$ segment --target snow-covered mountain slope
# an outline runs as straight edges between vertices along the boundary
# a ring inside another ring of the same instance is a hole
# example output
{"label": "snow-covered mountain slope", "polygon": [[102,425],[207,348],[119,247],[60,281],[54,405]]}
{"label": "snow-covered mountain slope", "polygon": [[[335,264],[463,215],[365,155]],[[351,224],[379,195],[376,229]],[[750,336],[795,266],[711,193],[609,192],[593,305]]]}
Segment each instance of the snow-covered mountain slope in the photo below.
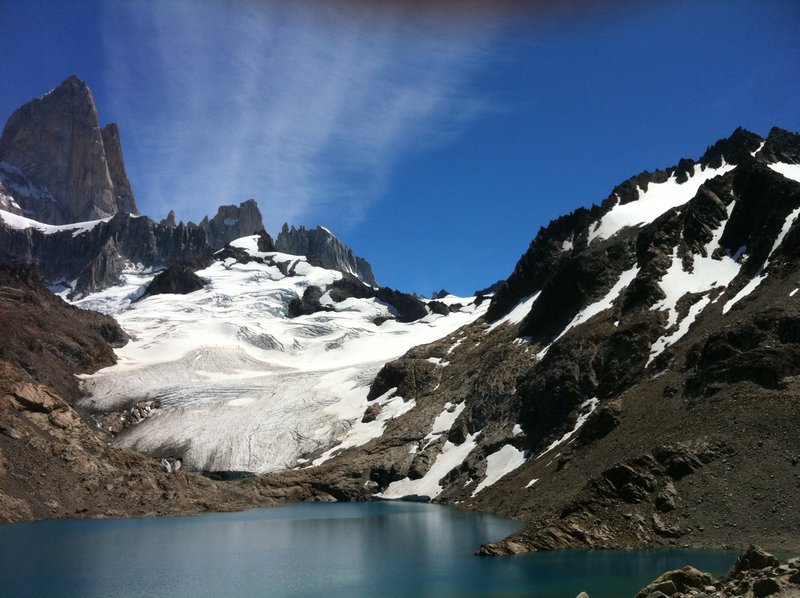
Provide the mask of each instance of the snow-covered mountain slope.
{"label": "snow-covered mountain slope", "polygon": [[55,225],[43,223],[36,221],[15,213],[0,209],[0,221],[8,227],[12,229],[21,230],[34,229],[46,235],[50,235],[64,231],[70,231],[75,236],[91,230],[100,223],[109,221],[111,217],[90,221],[59,225]]}
{"label": "snow-covered mountain slope", "polygon": [[371,381],[385,362],[400,356],[415,345],[431,342],[476,319],[485,309],[470,304],[445,315],[433,313],[411,323],[395,321],[392,306],[376,298],[346,298],[337,302],[326,291],[318,301],[324,310],[292,318],[288,317],[290,301],[302,297],[309,287],[325,288],[344,277],[340,272],[312,266],[304,257],[258,250],[257,235],[231,243],[257,261],[242,262],[230,257],[196,273],[207,286],[187,295],[166,294],[140,297],[151,275],[127,271],[126,284],[87,296],[76,305],[114,315],[133,340],[118,351],[119,363],[84,379],[89,396],[81,405],[96,412],[120,412],[140,401],[158,401],[159,406],[145,421],[127,429],[116,442],[155,455],[182,459],[185,465],[208,471],[247,471],[261,473],[303,464],[338,446],[355,446],[381,434],[387,421],[413,407],[413,402],[391,395],[377,401],[384,407],[374,421],[362,423]]}
{"label": "snow-covered mountain slope", "polygon": [[[342,452],[310,473],[315,484],[350,498],[425,498],[532,520],[532,527],[507,542],[485,548],[485,555],[566,547],[685,545],[724,545],[732,541],[731,529],[773,545],[796,546],[785,531],[800,526],[800,516],[781,507],[765,512],[757,496],[774,496],[782,505],[796,490],[793,454],[800,443],[797,421],[800,390],[800,191],[795,165],[800,164],[800,136],[775,129],[766,140],[742,130],[711,147],[699,162],[684,160],[669,170],[641,174],[620,185],[602,205],[565,216],[544,227],[480,319],[431,344],[417,347],[380,369],[368,396],[381,400],[396,393],[415,405],[386,424],[383,434],[361,447]],[[292,472],[271,477],[271,483],[297,484],[299,478]]]}

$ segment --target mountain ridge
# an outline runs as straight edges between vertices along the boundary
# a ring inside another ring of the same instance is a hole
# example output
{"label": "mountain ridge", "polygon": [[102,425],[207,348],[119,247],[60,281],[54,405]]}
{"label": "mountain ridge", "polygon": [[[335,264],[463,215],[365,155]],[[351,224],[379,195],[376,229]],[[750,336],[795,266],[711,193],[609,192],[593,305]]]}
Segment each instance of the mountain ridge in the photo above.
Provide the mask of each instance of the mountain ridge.
{"label": "mountain ridge", "polygon": [[[68,286],[76,297],[118,283],[127,263],[137,263],[146,268],[167,268],[176,262],[216,252],[235,239],[262,232],[270,245],[274,242],[264,229],[262,214],[253,198],[237,205],[221,205],[212,219],[207,216],[198,224],[177,222],[173,211],[161,222],[139,215],[132,188],[126,173],[118,126],[112,122],[101,129],[97,107],[86,83],[73,75],[49,92],[23,105],[9,117],[0,140],[0,260],[9,261],[20,260],[37,264],[41,274],[51,287]],[[290,228],[280,234],[277,241],[287,251],[300,251],[321,265],[351,273],[372,286],[377,286],[370,264],[325,229]]]}
{"label": "mountain ridge", "polygon": [[[286,229],[280,244],[250,229],[239,238],[219,237],[227,246],[208,262],[201,259],[164,282],[159,293],[144,291],[155,273],[129,270],[114,261],[126,244],[142,237],[122,232],[144,229],[156,239],[145,250],[164,251],[152,226],[189,253],[194,234],[205,244],[217,225],[251,227],[254,220],[223,210],[203,228],[118,215],[105,222],[50,233],[86,241],[111,229],[95,259],[98,281],[111,270],[125,285],[89,284],[78,304],[115,313],[136,335],[118,354],[125,357],[125,367],[112,366],[85,378],[83,408],[111,426],[114,443],[139,449],[161,460],[207,470],[254,471],[262,474],[250,483],[258,496],[350,500],[430,500],[524,519],[528,527],[508,538],[479,548],[484,556],[564,548],[616,548],[662,546],[722,547],[760,543],[774,549],[798,549],[799,514],[792,507],[799,486],[800,398],[800,136],[774,127],[766,139],[740,128],[709,147],[698,160],[682,159],[673,167],[632,176],[595,207],[578,209],[543,226],[494,297],[407,302],[400,292],[372,288],[357,278],[349,253],[337,250],[337,269],[323,268],[311,245],[313,235],[332,245],[327,230]],[[308,257],[274,251],[279,247],[313,254]],[[27,227],[29,239],[43,233]]]}

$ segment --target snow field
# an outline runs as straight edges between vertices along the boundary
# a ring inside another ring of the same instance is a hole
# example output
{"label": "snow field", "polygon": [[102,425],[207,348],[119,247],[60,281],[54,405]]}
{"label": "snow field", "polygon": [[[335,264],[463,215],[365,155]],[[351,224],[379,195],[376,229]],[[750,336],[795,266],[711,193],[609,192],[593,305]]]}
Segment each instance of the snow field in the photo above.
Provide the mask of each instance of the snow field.
{"label": "snow field", "polygon": [[686,182],[678,183],[674,173],[665,183],[650,183],[646,191],[639,189],[639,195],[638,199],[623,205],[618,203],[605,215],[589,233],[588,243],[598,238],[607,239],[611,237],[624,227],[636,226],[651,222],[672,208],[680,206],[692,199],[702,184],[713,177],[724,174],[736,166],[724,164],[719,168],[704,168],[699,164],[695,164],[694,171]]}
{"label": "snow field", "polygon": [[46,234],[51,234],[63,231],[73,231],[73,236],[77,236],[92,229],[100,223],[109,221],[111,217],[90,221],[61,225],[54,225],[42,223],[4,210],[0,210],[0,219],[10,228],[22,230],[30,228],[38,230]]}
{"label": "snow field", "polygon": [[[256,235],[231,243],[269,263],[220,261],[197,273],[208,285],[189,295],[158,295],[135,301],[153,275],[132,267],[125,275],[124,284],[86,297],[76,304],[112,314],[133,339],[116,353],[120,362],[83,379],[89,394],[83,405],[99,411],[116,411],[144,398],[159,400],[162,406],[153,415],[120,436],[117,443],[155,454],[167,446],[183,452],[186,464],[202,469],[265,472],[299,465],[306,454],[323,454],[314,462],[321,462],[343,447],[359,445],[381,434],[387,422],[415,406],[399,397],[381,398],[382,411],[375,421],[365,424],[360,420],[368,405],[366,398],[371,383],[381,366],[415,346],[439,339],[481,316],[486,308],[469,305],[444,317],[434,314],[406,325],[390,319],[378,327],[373,320],[391,315],[388,306],[374,299],[350,299],[338,304],[329,302],[335,310],[289,319],[286,314],[288,302],[313,284],[322,288],[341,277],[340,273],[313,266],[302,257],[258,251]],[[291,261],[295,276],[284,276],[276,264]]]}
{"label": "snow field", "polygon": [[474,497],[484,489],[494,484],[502,478],[524,464],[525,460],[525,452],[516,448],[508,443],[495,452],[487,456],[487,466],[485,478],[481,481],[473,492],[471,496]]}
{"label": "snow field", "polygon": [[800,164],[782,163],[774,163],[769,165],[770,168],[786,177],[800,183]]}

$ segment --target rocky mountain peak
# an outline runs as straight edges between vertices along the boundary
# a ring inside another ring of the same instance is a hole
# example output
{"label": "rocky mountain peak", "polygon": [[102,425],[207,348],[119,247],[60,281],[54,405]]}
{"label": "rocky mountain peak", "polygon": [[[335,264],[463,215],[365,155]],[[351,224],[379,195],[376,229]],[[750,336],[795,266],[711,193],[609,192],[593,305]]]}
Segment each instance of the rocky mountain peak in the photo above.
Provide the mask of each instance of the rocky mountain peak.
{"label": "rocky mountain peak", "polygon": [[800,135],[774,126],[770,131],[768,136],[760,152],[756,156],[767,163],[781,162],[793,164],[800,164]]}
{"label": "rocky mountain peak", "polygon": [[322,226],[318,226],[314,229],[307,229],[303,226],[296,228],[285,223],[275,242],[275,250],[281,252],[297,255],[304,255],[308,257],[309,261],[322,267],[352,274],[370,286],[378,286],[373,274],[371,266],[365,259],[357,256],[330,231]]}
{"label": "rocky mountain peak", "polygon": [[730,164],[738,164],[746,160],[752,160],[754,154],[765,141],[762,137],[739,126],[729,137],[718,141],[709,147],[700,159],[702,165],[717,168],[721,166],[723,162]]}
{"label": "rocky mountain peak", "polygon": [[[216,215],[210,220],[204,220],[201,226],[206,223],[214,246],[223,246],[238,238],[259,233],[264,229],[261,213],[255,200],[249,199],[238,206],[232,205],[224,205],[219,207]],[[172,214],[173,219],[174,223],[174,214]]]}
{"label": "rocky mountain peak", "polygon": [[[733,196],[740,199],[720,241],[724,248],[734,252],[742,245],[753,246],[753,237],[764,236],[767,253],[792,206],[775,201],[788,193],[771,166],[777,163],[800,164],[800,135],[777,128],[772,129],[766,139],[739,126],[730,136],[712,144],[697,161],[685,158],[669,168],[639,173],[614,188],[611,194],[599,204],[577,210],[552,222],[541,229],[511,275],[498,290],[487,313],[487,320],[495,321],[505,315],[522,300],[540,291],[545,295],[538,300],[538,310],[544,310],[548,295],[562,283],[576,283],[582,293],[603,279],[609,271],[617,277],[622,270],[630,267],[630,251],[639,265],[652,260],[647,253],[653,251],[668,263],[670,254],[679,236],[675,210],[696,196],[687,206],[682,243],[701,252],[722,220],[729,220],[727,210]],[[651,218],[625,221],[624,211],[630,209],[626,204],[651,201],[647,191],[654,187],[678,197],[687,189],[682,202],[661,204],[671,209],[655,208]],[[674,230],[660,230],[657,238],[637,234],[639,229],[669,214]],[[664,274],[661,268],[638,278],[632,286],[652,303],[655,299],[644,287],[654,287],[652,282],[645,282],[648,276],[655,280]],[[758,234],[752,223],[769,217],[769,235]],[[551,307],[575,313],[565,307],[569,304],[554,293],[549,300]],[[539,330],[560,326],[548,314],[541,313],[541,319],[546,322]],[[615,247],[606,247],[609,234],[615,236],[619,242]],[[622,250],[624,238],[628,238],[632,248]],[[769,189],[768,198],[758,189]],[[607,290],[606,283],[597,287]],[[652,249],[660,243],[663,249]],[[762,262],[753,261],[756,267]]]}
{"label": "rocky mountain peak", "polygon": [[25,195],[15,198],[25,215],[41,222],[56,224],[65,224],[107,217],[120,212],[137,213],[134,195],[126,175],[119,138],[118,128],[113,124],[101,130],[97,108],[91,92],[86,83],[74,76],[70,76],[56,88],[24,105],[11,115],[0,138],[0,160],[17,168],[29,181],[31,185],[45,189],[56,201],[47,203]]}

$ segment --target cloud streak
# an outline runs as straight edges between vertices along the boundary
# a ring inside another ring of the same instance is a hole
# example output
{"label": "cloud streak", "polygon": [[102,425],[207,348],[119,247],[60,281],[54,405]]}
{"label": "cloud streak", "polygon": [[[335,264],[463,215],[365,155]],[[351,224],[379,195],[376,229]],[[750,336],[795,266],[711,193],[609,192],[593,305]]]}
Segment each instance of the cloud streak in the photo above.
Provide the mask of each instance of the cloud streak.
{"label": "cloud streak", "polygon": [[237,202],[252,196],[258,199],[271,231],[284,221],[312,224],[326,222],[342,230],[363,221],[371,204],[381,198],[396,165],[405,153],[451,141],[461,127],[486,107],[479,91],[469,87],[472,76],[487,65],[486,46],[499,25],[488,20],[480,27],[463,28],[456,18],[446,19],[399,4],[374,7],[318,2],[230,3],[172,1],[115,4],[104,13],[105,87],[113,116],[122,123],[126,157],[140,205],[145,212],[157,218],[173,207],[180,217],[198,219],[221,203]]}

